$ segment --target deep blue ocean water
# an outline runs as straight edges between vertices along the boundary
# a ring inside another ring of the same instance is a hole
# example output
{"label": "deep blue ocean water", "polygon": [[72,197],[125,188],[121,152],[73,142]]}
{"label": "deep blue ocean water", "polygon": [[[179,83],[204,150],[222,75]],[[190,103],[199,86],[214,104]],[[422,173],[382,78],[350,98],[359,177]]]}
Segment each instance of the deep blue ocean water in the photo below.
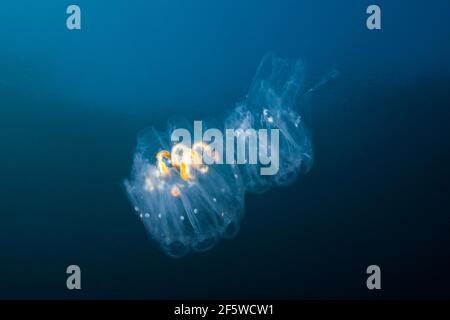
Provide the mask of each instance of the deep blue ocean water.
{"label": "deep blue ocean water", "polygon": [[[0,298],[387,298],[450,297],[450,205],[449,196],[450,160],[450,1],[373,1],[382,8],[382,31],[370,31],[365,27],[366,9],[372,1],[299,0],[219,1],[162,1],[76,0],[82,11],[82,31],[68,31],[65,25],[67,1],[3,1],[0,7],[0,169],[2,181],[0,185]],[[290,187],[274,189],[265,195],[247,195],[245,216],[238,236],[218,244],[212,251],[179,259],[166,258],[148,238],[140,221],[133,213],[121,183],[129,174],[138,131],[153,125],[163,130],[171,117],[198,119],[216,117],[230,110],[246,92],[260,60],[269,51],[287,58],[304,58],[313,80],[336,68],[340,76],[322,87],[313,100],[311,112],[315,162],[312,170]],[[65,268],[72,263],[82,267],[82,292],[67,291]],[[367,265],[381,265],[383,290],[370,292],[365,287]]]}

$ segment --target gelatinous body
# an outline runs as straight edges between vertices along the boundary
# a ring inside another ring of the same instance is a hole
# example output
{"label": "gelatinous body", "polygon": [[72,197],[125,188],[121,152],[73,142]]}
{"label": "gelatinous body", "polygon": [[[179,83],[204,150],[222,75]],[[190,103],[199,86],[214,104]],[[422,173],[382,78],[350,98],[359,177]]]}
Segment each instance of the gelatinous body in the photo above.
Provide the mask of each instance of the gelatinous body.
{"label": "gelatinous body", "polygon": [[201,154],[210,153],[209,145],[202,142],[195,142],[192,146],[170,141],[171,131],[161,132],[151,129],[139,137],[130,178],[125,181],[126,191],[137,213],[142,220],[149,234],[167,254],[173,257],[181,257],[191,251],[204,251],[211,248],[220,238],[233,236],[237,232],[244,212],[244,192],[262,192],[274,185],[285,185],[294,181],[298,174],[311,168],[313,157],[311,139],[303,118],[301,107],[301,98],[306,92],[304,85],[304,67],[301,61],[288,61],[269,55],[263,59],[247,95],[221,123],[224,132],[228,129],[277,129],[279,133],[279,146],[275,148],[271,141],[259,145],[259,155],[279,152],[279,168],[274,175],[261,175],[262,163],[226,164],[214,163],[206,165],[199,159]]}
{"label": "gelatinous body", "polygon": [[[259,193],[267,190],[273,185],[286,185],[293,182],[300,172],[309,170],[313,161],[313,154],[310,134],[306,127],[301,111],[301,97],[306,92],[304,82],[305,71],[303,63],[299,60],[295,61],[284,60],[268,54],[263,60],[254,79],[246,98],[235,109],[225,121],[225,127],[239,127],[243,129],[251,128],[258,129],[279,129],[280,135],[279,156],[279,169],[276,175],[260,175],[260,165],[252,165],[239,166],[244,185],[247,191]],[[258,151],[262,153],[271,153],[269,144]]]}
{"label": "gelatinous body", "polygon": [[[196,164],[191,150],[183,150],[191,156],[177,156],[176,149],[180,149],[178,144],[171,148],[169,139],[170,135],[153,130],[140,137],[138,148],[136,152],[131,177],[125,184],[128,195],[151,237],[156,240],[167,254],[174,257],[182,256],[191,250],[198,251],[204,251],[210,248],[222,237],[231,237],[237,232],[243,212],[244,199],[242,185],[235,175],[232,167],[224,165],[211,165],[206,167],[201,164]],[[153,144],[155,137],[158,142],[157,147]],[[157,155],[153,157],[145,157],[149,154]],[[175,150],[169,153],[170,149]]]}

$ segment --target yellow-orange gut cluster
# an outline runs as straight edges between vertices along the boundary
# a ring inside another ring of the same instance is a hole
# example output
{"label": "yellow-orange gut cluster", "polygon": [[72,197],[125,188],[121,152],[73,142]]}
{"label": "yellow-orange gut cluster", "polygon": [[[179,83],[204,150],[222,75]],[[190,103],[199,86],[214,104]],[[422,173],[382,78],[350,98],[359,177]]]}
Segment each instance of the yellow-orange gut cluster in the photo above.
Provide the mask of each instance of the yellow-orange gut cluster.
{"label": "yellow-orange gut cluster", "polygon": [[[170,152],[167,150],[161,150],[156,155],[156,161],[157,171],[147,172],[144,180],[145,184],[145,190],[152,193],[156,188],[160,189],[165,185],[164,178],[166,177],[170,177],[174,171],[178,172],[179,177],[185,182],[193,183],[197,172],[201,174],[206,174],[209,169],[207,165],[203,163],[203,155],[207,155],[217,161],[217,156],[210,146],[202,142],[197,142],[190,148],[183,144],[179,143],[174,145]],[[180,186],[174,183],[170,188],[170,194],[174,197],[178,197],[181,195]]]}

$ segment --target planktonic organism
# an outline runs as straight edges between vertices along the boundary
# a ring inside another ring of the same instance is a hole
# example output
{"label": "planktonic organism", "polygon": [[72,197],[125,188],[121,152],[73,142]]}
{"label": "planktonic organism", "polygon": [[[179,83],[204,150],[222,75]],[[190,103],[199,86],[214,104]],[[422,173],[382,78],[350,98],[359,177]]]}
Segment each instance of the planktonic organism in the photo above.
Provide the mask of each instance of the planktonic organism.
{"label": "planktonic organism", "polygon": [[[182,257],[191,251],[200,252],[210,249],[222,238],[231,237],[237,233],[242,218],[244,214],[245,192],[262,193],[274,186],[283,186],[293,182],[299,173],[308,171],[313,164],[313,153],[310,133],[304,119],[305,108],[303,98],[317,87],[305,89],[305,69],[302,61],[292,61],[281,59],[273,55],[267,55],[261,63],[247,95],[229,114],[221,123],[224,132],[228,129],[241,129],[245,133],[247,129],[275,129],[279,134],[279,143],[275,144],[270,141],[259,146],[258,155],[277,154],[279,161],[279,168],[274,175],[261,175],[261,163],[228,164],[218,161],[207,164],[202,161],[205,156],[218,160],[218,154],[211,144],[201,141],[194,141],[192,145],[177,141],[172,141],[170,131],[180,126],[173,125],[164,133],[151,128],[139,136],[130,178],[124,182],[128,196],[149,234],[170,257]],[[245,136],[243,142],[249,144]]]}

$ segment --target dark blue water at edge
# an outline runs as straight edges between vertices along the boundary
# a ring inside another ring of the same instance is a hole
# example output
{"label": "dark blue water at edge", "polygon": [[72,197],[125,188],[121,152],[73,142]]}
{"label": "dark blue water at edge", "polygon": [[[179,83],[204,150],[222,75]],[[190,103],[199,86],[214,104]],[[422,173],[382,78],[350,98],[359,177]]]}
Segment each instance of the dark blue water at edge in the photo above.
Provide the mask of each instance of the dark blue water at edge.
{"label": "dark blue water at edge", "polygon": [[[375,35],[363,29],[365,1],[348,1],[345,5],[332,1],[260,1],[183,4],[137,1],[134,5],[109,0],[109,10],[101,10],[107,1],[79,1],[85,20],[81,34],[67,34],[60,13],[66,5],[50,1],[43,2],[5,3],[0,18],[1,60],[0,64],[1,158],[0,291],[0,298],[413,298],[449,297],[450,238],[449,234],[450,116],[448,24],[444,18],[449,3],[438,1],[431,7],[426,1],[379,1],[384,13],[383,31]],[[312,101],[311,118],[316,161],[311,171],[290,187],[273,189],[269,194],[246,196],[246,214],[238,235],[206,253],[175,260],[166,257],[150,242],[140,221],[134,216],[121,183],[129,174],[137,132],[150,125],[164,128],[169,117],[180,116],[192,119],[212,117],[230,110],[246,91],[260,59],[268,50],[287,57],[302,57],[309,67],[312,82],[336,67],[340,76],[320,89]],[[365,268],[372,263],[382,267],[382,292],[369,292],[365,286]],[[66,290],[66,266],[77,263],[82,268],[83,290],[77,293]],[[24,27],[25,22],[37,23],[34,28]]]}

